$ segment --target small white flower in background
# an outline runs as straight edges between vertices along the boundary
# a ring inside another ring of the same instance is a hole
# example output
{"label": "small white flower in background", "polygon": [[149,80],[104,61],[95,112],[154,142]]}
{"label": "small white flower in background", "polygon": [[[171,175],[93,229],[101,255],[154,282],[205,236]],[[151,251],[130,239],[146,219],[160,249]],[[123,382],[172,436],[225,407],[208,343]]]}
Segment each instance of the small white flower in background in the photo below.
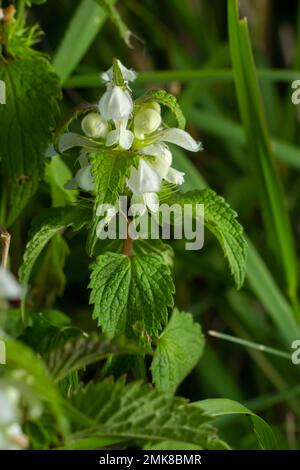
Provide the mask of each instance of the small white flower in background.
{"label": "small white flower in background", "polygon": [[13,275],[2,267],[0,267],[0,298],[8,300],[17,300],[20,298],[21,294],[21,288],[19,284]]}
{"label": "small white flower in background", "polygon": [[84,152],[78,159],[81,168],[77,171],[74,178],[65,184],[65,189],[77,189],[79,188],[87,192],[91,192],[95,190],[95,185],[88,157]]}
{"label": "small white flower in background", "polygon": [[8,386],[0,388],[0,450],[21,450],[28,447],[28,437],[22,432],[21,423],[21,413],[18,407],[20,399],[20,393],[17,388]]}

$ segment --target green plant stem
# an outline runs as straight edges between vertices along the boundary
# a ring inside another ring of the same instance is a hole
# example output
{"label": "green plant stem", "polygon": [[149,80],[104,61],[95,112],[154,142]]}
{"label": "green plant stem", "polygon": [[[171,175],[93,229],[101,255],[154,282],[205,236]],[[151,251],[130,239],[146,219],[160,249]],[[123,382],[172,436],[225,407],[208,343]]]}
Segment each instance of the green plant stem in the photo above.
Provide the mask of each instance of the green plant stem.
{"label": "green plant stem", "polygon": [[211,336],[221,339],[253,349],[263,352],[275,355],[291,361],[291,354],[280,350],[250,341],[230,335],[219,332],[212,330],[211,330],[207,332]]}

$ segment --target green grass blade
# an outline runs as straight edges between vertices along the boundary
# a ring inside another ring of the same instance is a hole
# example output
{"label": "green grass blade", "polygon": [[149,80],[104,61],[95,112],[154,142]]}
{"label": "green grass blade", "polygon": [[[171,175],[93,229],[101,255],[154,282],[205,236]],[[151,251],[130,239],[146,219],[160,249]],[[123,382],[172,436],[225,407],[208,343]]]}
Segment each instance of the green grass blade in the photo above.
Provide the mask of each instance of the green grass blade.
{"label": "green grass blade", "polygon": [[240,345],[245,347],[254,349],[264,353],[268,353],[288,360],[289,362],[291,359],[291,354],[285,351],[280,350],[260,344],[234,336],[219,332],[212,330],[208,331],[208,333],[211,336]]}
{"label": "green grass blade", "polygon": [[[187,118],[190,123],[198,127],[201,131],[210,135],[240,146],[246,145],[245,137],[242,126],[233,120],[220,114],[204,109],[189,108],[185,113]],[[271,141],[275,156],[279,160],[295,168],[300,169],[300,150],[296,146],[279,139],[274,138]]]}
{"label": "green grass blade", "polygon": [[[63,83],[75,69],[100,30],[108,16],[106,9],[102,7],[93,0],[81,0],[81,1],[77,8],[63,37],[53,60],[53,65],[57,74],[59,75]],[[113,5],[116,0],[110,0]],[[99,75],[98,77],[98,86],[99,84]]]}
{"label": "green grass blade", "polygon": [[[140,72],[136,82],[137,84],[152,83],[167,83],[175,81],[179,81],[183,83],[187,83],[195,80],[209,83],[228,82],[232,82],[234,79],[233,71],[229,68],[219,69],[188,69],[170,70],[148,71]],[[258,77],[262,80],[267,80],[273,82],[285,82],[289,83],[294,80],[299,79],[300,71],[285,69],[258,69],[257,72]],[[78,88],[82,87],[86,88],[91,87],[91,88],[99,86],[99,78],[97,73],[83,73],[69,77],[64,86]]]}
{"label": "green grass blade", "polygon": [[296,305],[297,275],[296,259],[288,214],[286,210],[282,186],[275,168],[272,148],[259,89],[249,36],[248,27],[246,19],[238,20],[238,14],[237,1],[228,0],[228,18],[231,55],[240,110],[242,118],[255,178],[261,191],[261,204],[265,222],[266,231],[276,258],[279,270],[284,276],[286,288],[291,298]]}
{"label": "green grass blade", "polygon": [[300,337],[300,328],[294,317],[292,308],[281,293],[272,276],[250,240],[247,239],[249,252],[247,270],[247,279],[253,291],[260,300],[280,332],[282,338],[287,346],[290,347],[292,341]]}

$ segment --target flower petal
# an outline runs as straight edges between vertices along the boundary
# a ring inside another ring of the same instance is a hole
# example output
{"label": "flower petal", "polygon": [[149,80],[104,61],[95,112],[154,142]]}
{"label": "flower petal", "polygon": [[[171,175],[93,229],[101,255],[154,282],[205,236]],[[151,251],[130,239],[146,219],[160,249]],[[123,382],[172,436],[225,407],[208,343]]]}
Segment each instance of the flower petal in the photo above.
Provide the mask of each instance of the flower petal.
{"label": "flower petal", "polygon": [[81,169],[76,172],[75,179],[79,187],[85,191],[90,192],[88,191],[93,191],[95,190],[95,186],[93,178],[91,171],[91,167],[90,165],[79,168]]}
{"label": "flower petal", "polygon": [[102,117],[107,120],[117,120],[121,119],[128,118],[132,112],[133,108],[133,102],[130,93],[126,90],[119,86],[113,86],[109,85],[106,91],[101,98],[98,105],[99,110]]}
{"label": "flower petal", "polygon": [[192,136],[187,132],[181,129],[175,128],[168,128],[161,132],[159,140],[169,142],[177,145],[187,150],[195,152],[202,150],[202,146],[201,142],[194,140]]}
{"label": "flower petal", "polygon": [[146,193],[143,195],[144,199],[144,201],[149,210],[153,212],[158,212],[159,208],[159,199],[157,194],[152,192],[153,193]]}
{"label": "flower petal", "polygon": [[119,131],[117,130],[112,130],[107,134],[106,141],[106,146],[110,146],[114,145],[118,142],[119,138]]}
{"label": "flower petal", "polygon": [[157,172],[162,178],[165,178],[172,163],[172,156],[171,152],[167,146],[163,144],[153,144],[148,146],[141,149],[140,152],[154,157],[154,161],[151,161],[151,165]]}
{"label": "flower petal", "polygon": [[0,298],[6,299],[9,300],[16,300],[20,298],[21,294],[21,288],[19,284],[13,275],[8,271],[1,267],[0,268]]}
{"label": "flower petal", "polygon": [[[59,142],[58,147],[59,152],[62,153],[74,147],[78,146],[85,147],[89,147],[89,148],[93,147],[93,141],[92,141],[86,137],[76,133],[70,132],[63,134],[60,138]],[[49,158],[54,156],[58,153],[55,149],[53,145],[50,145],[45,152],[45,156]]]}
{"label": "flower petal", "polygon": [[119,145],[124,149],[129,150],[133,142],[134,138],[134,136],[132,132],[128,130],[125,129],[120,131],[119,141]]}
{"label": "flower petal", "polygon": [[173,168],[169,168],[169,170],[165,178],[168,182],[178,185],[182,185],[184,181],[184,177],[185,173],[179,171]]}
{"label": "flower petal", "polygon": [[153,192],[157,192],[160,190],[161,182],[161,178],[155,170],[146,162],[142,159],[140,159],[138,169],[131,167],[130,177],[127,180],[127,185],[131,191],[135,194],[140,195],[144,193]]}

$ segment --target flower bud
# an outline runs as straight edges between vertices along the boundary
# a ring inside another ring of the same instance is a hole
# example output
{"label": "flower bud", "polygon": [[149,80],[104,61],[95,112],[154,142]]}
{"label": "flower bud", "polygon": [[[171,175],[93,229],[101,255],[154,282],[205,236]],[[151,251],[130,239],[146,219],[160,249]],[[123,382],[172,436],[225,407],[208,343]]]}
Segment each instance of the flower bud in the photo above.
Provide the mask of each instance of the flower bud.
{"label": "flower bud", "polygon": [[92,112],[88,114],[82,119],[81,126],[83,131],[85,135],[92,138],[96,138],[96,139],[105,137],[108,131],[108,124],[98,113]]}
{"label": "flower bud", "polygon": [[152,109],[156,111],[160,114],[161,113],[161,109],[160,104],[154,101],[149,101],[151,102],[146,102],[143,106],[148,109]]}
{"label": "flower bud", "polygon": [[150,108],[144,108],[135,115],[134,122],[134,132],[138,138],[143,138],[144,134],[149,134],[157,130],[161,123],[161,117],[160,113]]}

